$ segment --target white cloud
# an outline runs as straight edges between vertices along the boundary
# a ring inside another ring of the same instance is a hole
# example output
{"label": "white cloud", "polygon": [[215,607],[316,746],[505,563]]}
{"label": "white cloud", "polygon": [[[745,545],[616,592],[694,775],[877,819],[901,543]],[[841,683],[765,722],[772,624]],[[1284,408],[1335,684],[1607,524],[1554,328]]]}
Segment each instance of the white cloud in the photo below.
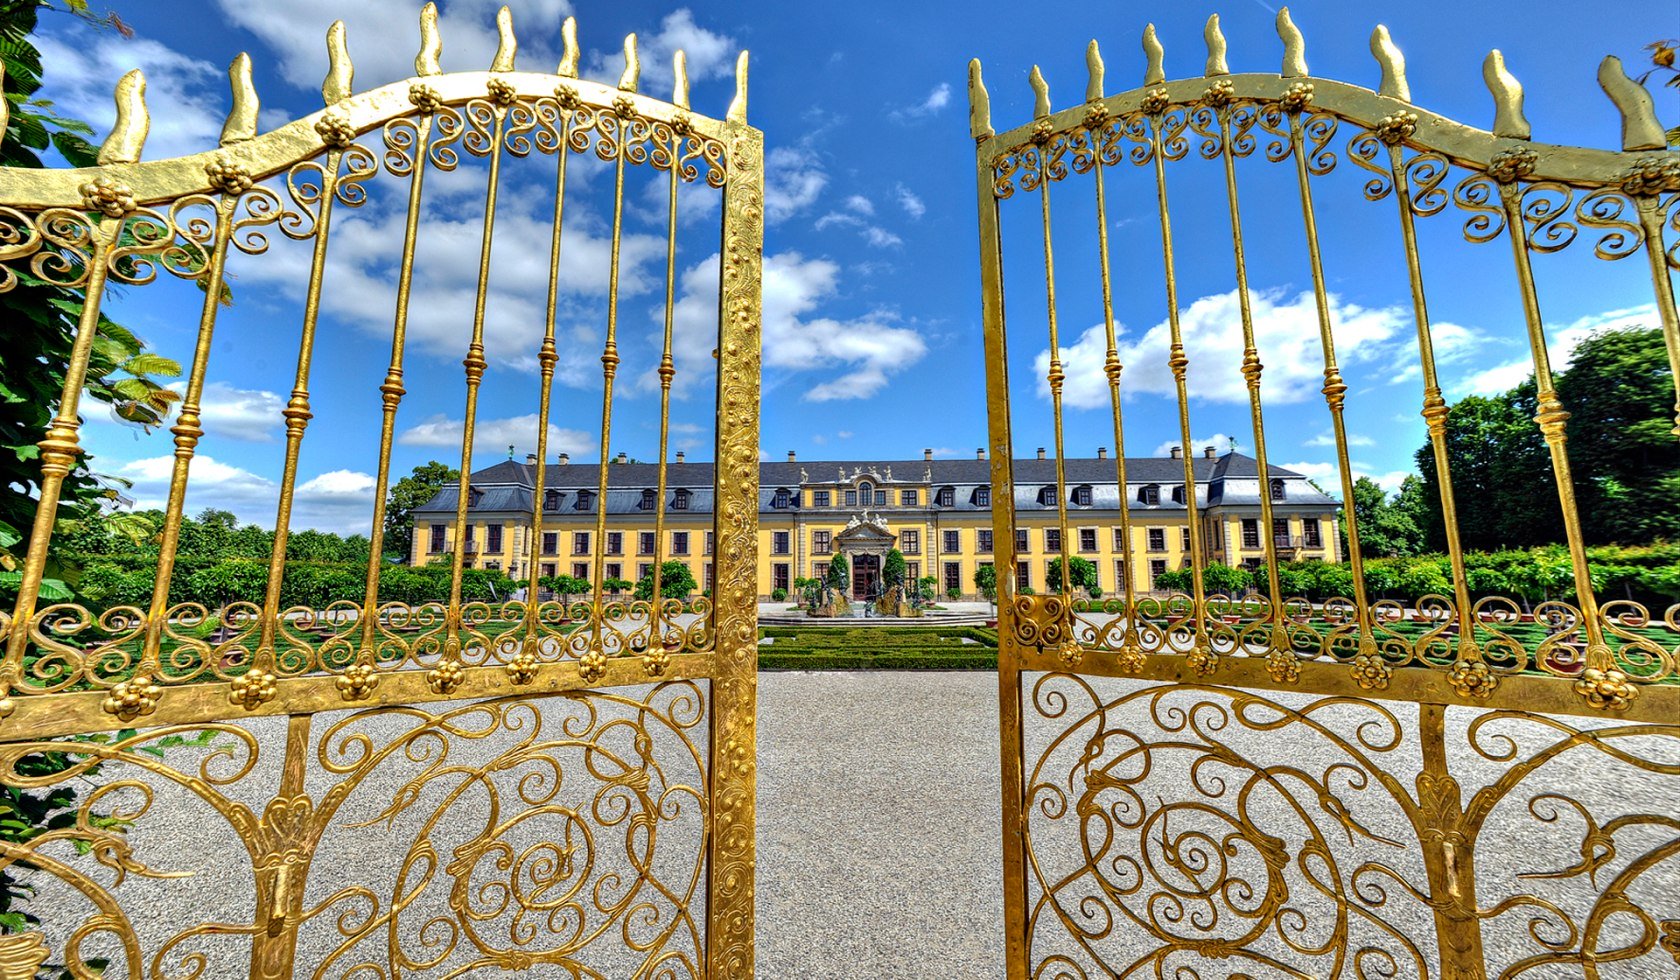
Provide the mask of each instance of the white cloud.
{"label": "white cloud", "polygon": [[[1326,430],[1301,443],[1307,447],[1332,447],[1336,445],[1333,431]],[[1345,440],[1349,446],[1375,446],[1375,441],[1371,437],[1354,433],[1348,433]]]}
{"label": "white cloud", "polygon": [[[689,8],[681,8],[664,16],[658,31],[640,31],[637,38],[640,66],[639,91],[664,98],[671,92],[673,78],[672,69],[673,55],[678,50],[684,51],[687,59],[687,75],[692,84],[719,77],[732,77],[739,45],[732,37],[700,28]],[[591,52],[585,76],[605,82],[616,83],[623,71],[622,45],[609,51],[597,50]],[[721,107],[710,115],[721,116]]]}
{"label": "white cloud", "polygon": [[[227,21],[260,37],[277,59],[281,77],[301,89],[318,91],[327,66],[325,31],[334,20],[344,19],[355,72],[356,91],[362,91],[412,76],[419,43],[419,4],[406,0],[361,0],[351,5],[338,0],[288,0],[283,4],[252,3],[247,0],[216,0]],[[487,69],[498,45],[494,17],[503,0],[444,0],[440,3],[439,30],[444,42],[441,60],[444,71]],[[570,0],[523,0],[514,6],[514,26],[519,43],[518,66],[548,72],[558,63],[561,21],[571,10]]]}
{"label": "white cloud", "polygon": [[[1570,365],[1575,346],[1599,332],[1633,327],[1652,327],[1658,324],[1654,303],[1636,307],[1607,311],[1582,317],[1565,326],[1547,326],[1549,364],[1554,374],[1564,371]],[[1455,398],[1470,394],[1489,396],[1502,393],[1521,383],[1533,373],[1534,362],[1524,342],[1525,353],[1511,360],[1478,370],[1448,386],[1449,397]]]}
{"label": "white cloud", "polygon": [[[201,420],[207,439],[223,438],[253,442],[275,442],[283,421],[281,414],[286,402],[285,398],[273,391],[236,388],[224,382],[212,381],[204,386],[201,401]],[[166,387],[178,393],[184,392],[186,382],[176,381]]]}
{"label": "white cloud", "polygon": [[814,203],[827,183],[828,176],[817,154],[808,148],[797,146],[779,146],[771,149],[766,158],[765,214],[767,222],[776,223],[802,211]]}
{"label": "white cloud", "polygon": [[42,97],[53,100],[59,113],[90,122],[98,135],[91,139],[97,146],[116,118],[113,93],[116,80],[135,67],[144,71],[147,83],[146,100],[153,109],[143,158],[161,159],[215,149],[219,139],[227,100],[224,71],[209,62],[184,55],[152,39],[141,37],[126,39],[115,33],[72,28],[74,33],[46,32],[35,38],[45,70]]}
{"label": "white cloud", "polygon": [[931,90],[921,102],[893,110],[889,115],[896,120],[920,118],[934,114],[945,108],[951,102],[951,86],[947,83],[941,82]]}
{"label": "white cloud", "polygon": [[875,212],[873,201],[862,195],[854,194],[847,197],[844,203],[849,210],[865,216],[873,216]]}
{"label": "white cloud", "polygon": [[[1201,453],[1204,447],[1212,446],[1218,454],[1222,455],[1230,449],[1232,437],[1226,433],[1217,432],[1204,437],[1192,439],[1192,455]],[[1164,457],[1170,455],[1171,450],[1180,445],[1180,440],[1173,439],[1164,442],[1157,446],[1152,455],[1159,457]]]}
{"label": "white cloud", "polygon": [[[232,511],[243,522],[273,528],[280,488],[276,482],[202,453],[191,460],[185,510],[189,515],[211,507]],[[319,474],[295,486],[291,524],[292,529],[312,528],[324,531],[367,534],[370,528],[375,482],[371,474],[342,469]],[[167,500],[175,457],[168,455],[125,462],[114,474],[134,484],[128,492],[138,509],[163,509]]]}
{"label": "white cloud", "polygon": [[[1288,298],[1280,290],[1250,292],[1254,331],[1263,366],[1262,391],[1267,404],[1298,402],[1316,395],[1322,382],[1322,360],[1315,303],[1310,291]],[[1181,310],[1181,329],[1189,361],[1189,389],[1198,397],[1214,402],[1246,403],[1248,394],[1241,368],[1242,353],[1237,294],[1233,291],[1199,298]],[[1389,342],[1411,319],[1400,307],[1364,308],[1330,295],[1337,350],[1344,364],[1370,359],[1392,350]],[[1134,341],[1123,327],[1117,350],[1125,371],[1122,389],[1127,393],[1171,394],[1176,390],[1168,364],[1170,333],[1166,321],[1154,325]],[[1066,379],[1063,404],[1076,408],[1107,407],[1110,399],[1103,367],[1106,354],[1105,328],[1100,324],[1087,329],[1071,347],[1061,348]],[[1035,363],[1041,396],[1048,397],[1049,350],[1039,352]]]}
{"label": "white cloud", "polygon": [[[870,397],[884,387],[889,376],[921,360],[927,345],[916,330],[894,325],[885,314],[874,313],[843,321],[811,314],[840,291],[840,266],[826,259],[806,259],[797,252],[766,255],[763,268],[763,363],[766,370],[821,371],[826,380],[806,391],[805,400],[822,401]],[[683,272],[675,315],[675,339],[679,392],[711,377],[710,351],[716,346],[717,328],[719,257],[715,254]],[[699,365],[699,370],[685,370],[685,365]]]}
{"label": "white cloud", "polygon": [[902,240],[898,235],[876,226],[870,226],[863,231],[866,242],[872,247],[878,248],[899,246],[903,244]]}
{"label": "white cloud", "polygon": [[[499,452],[512,445],[516,459],[535,452],[539,417],[533,413],[514,417],[476,420],[474,432],[474,453],[490,454]],[[460,448],[463,436],[463,420],[435,414],[403,431],[398,438],[399,444],[420,446]],[[552,455],[559,452],[584,453],[595,448],[593,437],[581,431],[561,428],[550,421],[548,428],[547,452]]]}
{"label": "white cloud", "polygon": [[898,184],[895,189],[896,198],[899,204],[906,214],[913,219],[919,219],[926,213],[926,206],[922,199],[903,184]]}
{"label": "white cloud", "polygon": [[[1328,493],[1339,496],[1340,478],[1338,465],[1332,462],[1314,461],[1300,461],[1278,464],[1283,468],[1297,472],[1313,480]],[[1363,477],[1373,480],[1388,493],[1392,494],[1397,492],[1401,483],[1406,477],[1416,475],[1412,470],[1399,470],[1379,472],[1363,462],[1349,460],[1355,479]]]}
{"label": "white cloud", "polygon": [[[830,227],[842,227],[855,228],[868,245],[875,248],[894,247],[904,244],[900,236],[879,226],[871,224],[855,213],[836,211],[832,211],[825,214],[814,223],[814,229],[820,231]],[[867,214],[872,213],[872,207],[866,199],[856,196],[847,200],[853,211]],[[861,202],[870,209],[865,211],[857,207],[855,202]]]}

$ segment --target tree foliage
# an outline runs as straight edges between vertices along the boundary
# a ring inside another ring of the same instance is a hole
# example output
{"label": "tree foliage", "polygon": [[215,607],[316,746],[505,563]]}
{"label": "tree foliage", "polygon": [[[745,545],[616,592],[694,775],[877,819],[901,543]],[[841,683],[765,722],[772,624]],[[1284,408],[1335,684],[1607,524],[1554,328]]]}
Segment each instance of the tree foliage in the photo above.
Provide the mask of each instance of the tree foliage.
{"label": "tree foliage", "polygon": [[843,592],[850,587],[850,575],[848,562],[844,554],[837,554],[829,564],[824,579],[824,583],[828,588],[838,591]]}
{"label": "tree foliage", "polygon": [[1071,578],[1072,589],[1083,589],[1088,591],[1098,587],[1098,574],[1095,564],[1084,558],[1075,556],[1070,559],[1071,577],[1063,572],[1063,559],[1058,557],[1051,562],[1048,574],[1047,587],[1050,592],[1058,594],[1064,591],[1064,583]]}
{"label": "tree foliage", "polygon": [[[663,598],[672,599],[685,599],[696,590],[697,584],[687,564],[680,561],[664,561],[660,567],[660,593]],[[654,577],[652,569],[636,583],[634,595],[639,599],[651,599],[653,595]]]}
{"label": "tree foliage", "polygon": [[409,476],[404,477],[391,486],[388,493],[384,526],[384,550],[404,556],[412,554],[412,547],[414,523],[413,510],[426,504],[443,488],[458,485],[460,471],[434,460],[413,468]]}
{"label": "tree foliage", "polygon": [[895,548],[888,551],[882,565],[882,577],[883,583],[886,589],[904,585],[907,568],[902,552]]}

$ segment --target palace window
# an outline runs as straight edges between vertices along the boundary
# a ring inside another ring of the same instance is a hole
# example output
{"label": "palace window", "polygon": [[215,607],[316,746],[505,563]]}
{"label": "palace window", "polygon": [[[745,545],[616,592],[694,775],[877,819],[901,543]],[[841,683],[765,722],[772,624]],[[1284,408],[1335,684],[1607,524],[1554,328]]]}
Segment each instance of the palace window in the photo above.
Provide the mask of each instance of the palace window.
{"label": "palace window", "polygon": [[815,578],[819,580],[825,580],[829,566],[829,562],[816,562],[814,565]]}
{"label": "palace window", "polygon": [[825,530],[813,531],[813,553],[825,555],[832,553],[832,532]]}
{"label": "palace window", "polygon": [[957,530],[946,530],[942,532],[942,550],[947,553],[957,553],[961,551],[960,538],[960,532]]}
{"label": "palace window", "polygon": [[1243,519],[1241,523],[1241,539],[1243,548],[1259,548],[1261,544],[1257,519]]}
{"label": "palace window", "polygon": [[1285,482],[1280,479],[1272,479],[1270,482],[1270,498],[1274,501],[1282,501],[1286,499]]}
{"label": "palace window", "polygon": [[604,578],[609,579],[622,579],[622,567],[621,563],[607,563],[605,566]]}
{"label": "palace window", "polygon": [[713,590],[715,583],[715,565],[709,562],[704,565],[704,575],[703,588],[708,594]]}
{"label": "palace window", "polygon": [[1078,530],[1079,540],[1079,550],[1083,553],[1095,553],[1098,549],[1096,528],[1083,528]]}
{"label": "palace window", "polygon": [[654,509],[657,505],[657,497],[656,490],[652,489],[643,489],[639,505],[639,509],[646,511]]}
{"label": "palace window", "polygon": [[638,563],[637,568],[637,582],[646,579],[652,574],[653,566],[651,563]]}
{"label": "palace window", "polygon": [[545,563],[541,563],[541,576],[551,578],[556,575],[557,568],[555,563]]}
{"label": "palace window", "polygon": [[574,509],[580,511],[587,511],[592,508],[594,495],[593,491],[582,490],[577,493],[577,498],[574,504]]}
{"label": "palace window", "polygon": [[1139,498],[1144,505],[1151,506],[1159,505],[1160,501],[1160,487],[1156,484],[1150,484],[1142,487],[1139,492]]}
{"label": "palace window", "polygon": [[1016,588],[1018,592],[1024,592],[1030,588],[1030,564],[1026,561],[1018,561],[1016,564]]}
{"label": "palace window", "polygon": [[1046,506],[1054,506],[1056,503],[1056,488],[1053,486],[1044,486],[1038,491],[1037,498],[1038,505]]}
{"label": "palace window", "polygon": [[786,488],[777,488],[774,493],[772,501],[772,507],[778,509],[785,509],[789,507],[791,503],[791,492]]}
{"label": "palace window", "polygon": [[1154,528],[1149,528],[1147,532],[1148,540],[1148,549],[1153,552],[1161,552],[1166,550],[1165,537],[1165,529],[1156,527]]}
{"label": "palace window", "polygon": [[689,533],[685,531],[674,531],[671,535],[671,551],[673,555],[685,556],[689,554]]}
{"label": "palace window", "polygon": [[961,592],[961,565],[957,562],[945,562],[944,567],[944,587],[947,592],[954,590]]}
{"label": "palace window", "polygon": [[1115,589],[1123,589],[1126,579],[1125,562],[1118,559],[1114,561]]}
{"label": "palace window", "polygon": [[609,555],[623,555],[623,532],[615,531],[606,532],[605,543],[605,553]]}
{"label": "palace window", "polygon": [[1290,547],[1290,534],[1289,523],[1286,518],[1275,518],[1272,523],[1274,537],[1278,546],[1285,547]]}
{"label": "palace window", "polygon": [[785,563],[774,563],[772,567],[772,589],[786,591],[789,586],[789,576],[790,566]]}
{"label": "palace window", "polygon": [[955,488],[947,486],[939,489],[937,497],[937,505],[941,507],[952,507],[955,503]]}
{"label": "palace window", "polygon": [[572,577],[577,579],[588,580],[590,571],[588,563],[574,562],[572,566]]}
{"label": "palace window", "polygon": [[1165,560],[1156,559],[1150,561],[1150,581],[1152,589],[1157,587],[1157,581],[1159,577],[1167,571],[1167,564]]}
{"label": "palace window", "polygon": [[906,576],[908,581],[913,582],[919,581],[921,574],[921,562],[906,562]]}
{"label": "palace window", "polygon": [[827,507],[831,505],[831,498],[830,491],[826,490],[815,490],[812,496],[813,506],[820,507]]}
{"label": "palace window", "polygon": [[1317,548],[1322,546],[1321,529],[1320,521],[1316,519],[1303,520],[1303,527],[1305,543],[1307,547]]}
{"label": "palace window", "polygon": [[440,552],[444,550],[446,546],[446,525],[440,524],[433,524],[430,528],[430,551],[434,552]]}
{"label": "palace window", "polygon": [[1188,551],[1191,549],[1191,529],[1187,526],[1181,529],[1181,550]]}
{"label": "palace window", "polygon": [[1044,532],[1045,551],[1050,553],[1059,552],[1062,546],[1061,536],[1061,532],[1059,528],[1046,528]]}
{"label": "palace window", "polygon": [[704,555],[712,555],[714,548],[714,538],[715,532],[711,531],[705,532],[704,547]]}
{"label": "palace window", "polygon": [[845,507],[855,507],[857,503],[857,490],[846,490],[844,494]]}
{"label": "palace window", "polygon": [[876,506],[881,507],[887,506],[889,496],[888,491],[882,490],[877,490],[874,494],[874,502]]}
{"label": "palace window", "polygon": [[500,553],[503,549],[503,524],[497,523],[486,525],[486,540],[485,551],[493,553]]}
{"label": "palace window", "polygon": [[912,507],[918,505],[918,492],[913,489],[906,489],[900,491],[900,502],[901,506],[908,506]]}
{"label": "palace window", "polygon": [[920,535],[920,530],[904,530],[900,534],[901,553],[908,555],[917,555],[921,554]]}
{"label": "palace window", "polygon": [[638,533],[638,555],[650,555],[654,554],[656,545],[656,537],[654,532],[643,531]]}
{"label": "palace window", "polygon": [[990,507],[990,486],[977,487],[972,496],[972,500],[975,506],[980,507]]}
{"label": "palace window", "polygon": [[542,553],[545,555],[553,555],[557,554],[558,546],[558,534],[555,532],[544,532],[542,536]]}
{"label": "palace window", "polygon": [[677,510],[686,510],[690,509],[691,492],[686,489],[678,489],[675,493],[672,504],[672,509]]}
{"label": "palace window", "polygon": [[860,498],[865,505],[868,505],[872,499],[873,489],[873,485],[867,481],[860,484],[858,488]]}
{"label": "palace window", "polygon": [[560,492],[556,490],[549,490],[545,492],[543,509],[546,511],[557,511],[560,506]]}
{"label": "palace window", "polygon": [[1075,488],[1073,495],[1073,501],[1076,505],[1083,506],[1090,506],[1092,503],[1092,488],[1086,484]]}
{"label": "palace window", "polygon": [[772,553],[778,555],[786,555],[790,553],[789,531],[774,531],[772,534]]}
{"label": "palace window", "polygon": [[1022,553],[1028,552],[1030,548],[1028,531],[1024,529],[1015,529],[1015,551]]}
{"label": "palace window", "polygon": [[572,553],[576,555],[590,554],[590,532],[574,532]]}
{"label": "palace window", "polygon": [[977,552],[983,554],[990,554],[993,550],[993,544],[992,531],[982,529],[976,531],[977,545]]}
{"label": "palace window", "polygon": [[1124,553],[1127,548],[1127,543],[1122,528],[1117,527],[1112,530],[1113,540],[1113,551]]}

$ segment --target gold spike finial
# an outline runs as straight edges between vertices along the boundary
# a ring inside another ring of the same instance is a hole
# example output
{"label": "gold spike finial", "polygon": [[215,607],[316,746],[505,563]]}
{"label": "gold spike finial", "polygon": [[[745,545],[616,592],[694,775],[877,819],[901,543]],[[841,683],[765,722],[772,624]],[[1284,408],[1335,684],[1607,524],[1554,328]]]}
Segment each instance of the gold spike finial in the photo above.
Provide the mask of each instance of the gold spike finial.
{"label": "gold spike finial", "polygon": [[422,7],[420,15],[420,25],[421,45],[415,60],[415,71],[417,76],[427,76],[441,74],[440,58],[442,43],[437,24],[437,10],[435,2],[428,2]]}
{"label": "gold spike finial", "polygon": [[109,135],[101,146],[97,156],[99,166],[139,162],[145,140],[149,131],[149,115],[144,101],[146,82],[141,69],[133,69],[121,77],[115,88],[116,119]]}
{"label": "gold spike finial", "polygon": [[1502,53],[1497,49],[1492,49],[1484,61],[1483,78],[1495,100],[1495,119],[1492,130],[1495,136],[1524,140],[1529,140],[1533,131],[1523,112],[1523,91],[1520,83],[1506,68]]}
{"label": "gold spike finial", "polygon": [[1288,7],[1284,6],[1279,9],[1276,19],[1276,27],[1279,37],[1283,41],[1285,50],[1280,75],[1286,78],[1307,76],[1308,70],[1304,56],[1304,36],[1292,20]]}
{"label": "gold spike finial", "polygon": [[1146,26],[1142,41],[1143,49],[1146,55],[1147,63],[1144,85],[1162,84],[1165,80],[1164,65],[1164,49],[1157,36],[1155,26],[1151,23]]}
{"label": "gold spike finial", "polygon": [[221,134],[220,145],[225,146],[250,139],[256,135],[258,121],[259,101],[252,79],[252,64],[248,53],[241,52],[229,66],[229,77],[232,96],[232,105]]}
{"label": "gold spike finial", "polygon": [[681,108],[686,109],[690,108],[689,99],[689,83],[686,64],[686,53],[680,49],[673,54],[673,93],[672,102]]}
{"label": "gold spike finial", "polygon": [[517,41],[514,33],[511,10],[504,4],[498,11],[497,16],[498,47],[489,70],[496,72],[514,71],[517,48]]}
{"label": "gold spike finial", "polygon": [[[3,136],[9,123],[9,102],[3,98],[0,98],[0,137],[4,137]],[[5,71],[3,62],[0,62],[0,83],[4,82]]]}
{"label": "gold spike finial", "polygon": [[1210,15],[1203,30],[1208,53],[1204,74],[1207,77],[1221,76],[1230,74],[1226,58],[1227,43],[1220,27],[1218,13]]}
{"label": "gold spike finial", "polygon": [[565,77],[577,77],[580,52],[577,40],[577,30],[575,17],[568,16],[562,24],[563,54],[556,73]]}
{"label": "gold spike finial", "polygon": [[736,68],[736,90],[727,111],[726,120],[732,122],[745,123],[747,119],[747,103],[749,52],[743,49],[738,56]]}
{"label": "gold spike finial", "polygon": [[981,61],[977,58],[972,58],[968,67],[968,85],[970,104],[970,121],[971,135],[976,141],[995,135],[990,120],[989,94],[983,82]]}
{"label": "gold spike finial", "polygon": [[1040,70],[1039,66],[1034,65],[1029,76],[1029,83],[1035,95],[1034,115],[1036,119],[1047,118],[1051,113],[1051,106],[1047,83]]}
{"label": "gold spike finial", "polygon": [[631,33],[626,36],[624,43],[624,49],[625,67],[617,86],[620,90],[628,92],[636,92],[639,79],[640,67],[636,35]]}
{"label": "gold spike finial", "polygon": [[1104,79],[1105,67],[1102,59],[1097,41],[1093,38],[1087,46],[1086,59],[1088,70],[1088,82],[1086,94],[1086,101],[1098,101],[1104,97]]}
{"label": "gold spike finial", "polygon": [[1381,69],[1381,78],[1378,94],[1410,103],[1409,85],[1405,73],[1405,60],[1401,51],[1392,39],[1386,26],[1379,24],[1374,30],[1370,40],[1370,49]]}
{"label": "gold spike finial", "polygon": [[325,104],[331,105],[350,96],[352,92],[353,67],[347,48],[345,23],[339,19],[331,25],[327,33],[327,44],[329,59],[329,69],[321,87]]}
{"label": "gold spike finial", "polygon": [[1666,147],[1665,133],[1657,118],[1652,97],[1648,90],[1628,77],[1619,58],[1614,55],[1605,57],[1598,70],[1597,77],[1601,87],[1618,109],[1622,119],[1622,145],[1624,151],[1660,150]]}

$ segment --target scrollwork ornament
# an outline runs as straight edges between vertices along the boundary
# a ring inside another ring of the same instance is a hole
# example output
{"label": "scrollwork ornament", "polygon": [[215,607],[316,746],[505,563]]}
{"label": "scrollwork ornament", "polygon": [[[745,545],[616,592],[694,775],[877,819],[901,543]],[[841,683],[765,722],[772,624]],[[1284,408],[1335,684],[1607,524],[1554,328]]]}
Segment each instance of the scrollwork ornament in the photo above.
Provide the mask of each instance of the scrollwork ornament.
{"label": "scrollwork ornament", "polygon": [[110,177],[102,175],[90,182],[82,185],[79,189],[84,207],[88,210],[98,212],[109,218],[120,218],[137,210],[137,206],[132,189]]}
{"label": "scrollwork ornament", "polygon": [[258,669],[253,669],[231,681],[228,699],[230,703],[241,707],[249,711],[254,710],[277,696],[276,678],[274,674]]}
{"label": "scrollwork ornament", "polygon": [[102,706],[105,711],[126,722],[153,713],[163,692],[162,688],[153,681],[150,675],[143,674],[115,684]]}
{"label": "scrollwork ornament", "polygon": [[335,679],[341,698],[346,701],[357,701],[367,699],[378,685],[379,679],[373,664],[356,664],[346,669],[344,673]]}
{"label": "scrollwork ornament", "polygon": [[315,124],[314,129],[325,145],[331,148],[344,149],[351,145],[356,135],[356,130],[347,114],[336,108],[325,113]]}
{"label": "scrollwork ornament", "polygon": [[1596,709],[1625,710],[1638,695],[1638,689],[1621,670],[1587,667],[1573,685],[1574,691]]}

